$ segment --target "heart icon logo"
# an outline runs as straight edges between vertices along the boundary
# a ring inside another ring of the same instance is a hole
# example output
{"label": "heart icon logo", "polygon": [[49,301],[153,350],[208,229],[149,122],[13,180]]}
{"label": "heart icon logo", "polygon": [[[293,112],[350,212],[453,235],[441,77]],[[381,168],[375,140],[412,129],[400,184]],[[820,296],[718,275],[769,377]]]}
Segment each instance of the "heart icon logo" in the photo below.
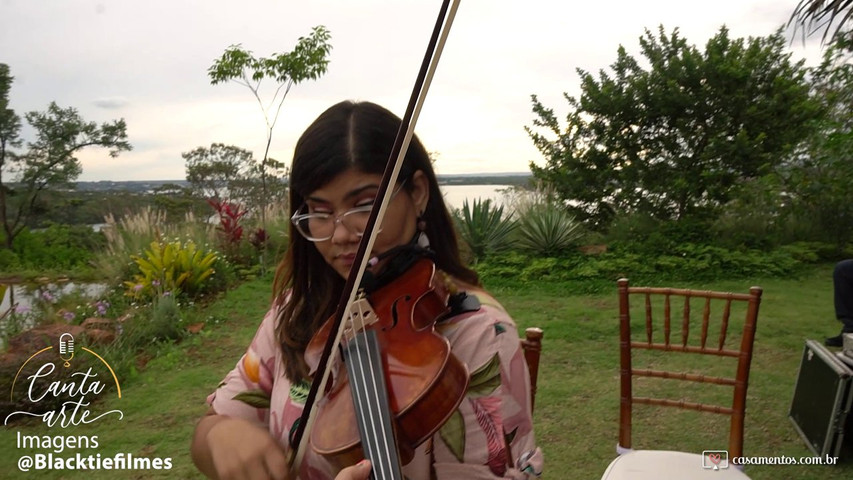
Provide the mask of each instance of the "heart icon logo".
{"label": "heart icon logo", "polygon": [[709,454],[708,457],[710,461],[716,465],[720,465],[719,464],[721,460],[721,454],[717,453],[718,454]]}

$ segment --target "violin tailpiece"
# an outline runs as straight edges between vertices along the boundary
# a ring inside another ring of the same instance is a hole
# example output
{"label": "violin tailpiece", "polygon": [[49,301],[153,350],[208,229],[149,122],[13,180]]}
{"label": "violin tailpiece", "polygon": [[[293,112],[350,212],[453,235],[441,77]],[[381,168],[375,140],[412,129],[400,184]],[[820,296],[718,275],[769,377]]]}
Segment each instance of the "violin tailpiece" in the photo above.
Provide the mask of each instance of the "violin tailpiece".
{"label": "violin tailpiece", "polygon": [[354,339],[355,335],[369,326],[377,323],[379,319],[366,297],[360,297],[350,306],[349,314],[342,337],[342,343],[347,344]]}

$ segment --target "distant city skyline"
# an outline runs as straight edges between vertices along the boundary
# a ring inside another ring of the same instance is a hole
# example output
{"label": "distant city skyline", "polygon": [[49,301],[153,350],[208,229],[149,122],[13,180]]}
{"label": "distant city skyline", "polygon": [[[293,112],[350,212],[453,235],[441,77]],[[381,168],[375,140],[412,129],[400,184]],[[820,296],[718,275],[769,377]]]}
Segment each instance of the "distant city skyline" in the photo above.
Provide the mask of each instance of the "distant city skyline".
{"label": "distant city skyline", "polygon": [[[104,150],[87,149],[78,156],[84,165],[80,181],[185,179],[183,152],[217,142],[252,150],[256,159],[262,159],[265,133],[260,109],[248,89],[234,83],[211,86],[206,71],[230,44],[240,44],[260,57],[289,50],[316,25],[325,25],[331,33],[332,50],[328,73],[317,80],[293,86],[273,135],[271,157],[289,164],[296,138],[321,111],[343,99],[370,100],[402,114],[440,2],[407,0],[318,0],[300,3],[277,0],[248,0],[239,3],[211,0],[202,3],[183,0],[138,2],[95,0],[89,2],[2,0],[0,6],[0,62],[8,64],[14,79],[10,93],[10,105],[22,118],[28,111],[44,111],[52,100],[62,107],[75,107],[87,121],[103,122],[124,117],[133,149],[112,160]],[[699,48],[725,24],[733,38],[770,35],[786,23],[797,3],[762,0],[724,0],[686,4],[682,1],[664,0],[577,3],[552,0],[529,0],[522,5],[501,0],[463,0],[416,130],[428,151],[436,153],[436,169],[439,174],[465,174],[491,172],[529,172],[529,163],[545,164],[523,127],[533,125],[530,95],[535,94],[562,119],[568,108],[562,93],[579,96],[578,68],[591,72],[609,68],[621,44],[634,58],[640,58],[638,40],[645,30],[678,28],[682,37]],[[804,45],[799,34],[788,46],[795,59],[819,60],[819,39],[809,38]],[[30,140],[32,131],[25,125],[23,139]]]}

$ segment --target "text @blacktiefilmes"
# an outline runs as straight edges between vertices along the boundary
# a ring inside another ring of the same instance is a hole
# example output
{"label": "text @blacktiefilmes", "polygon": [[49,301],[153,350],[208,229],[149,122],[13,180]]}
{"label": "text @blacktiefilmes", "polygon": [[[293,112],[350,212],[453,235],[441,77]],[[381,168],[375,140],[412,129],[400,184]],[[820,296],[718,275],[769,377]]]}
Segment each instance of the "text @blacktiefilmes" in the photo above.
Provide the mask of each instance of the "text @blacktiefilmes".
{"label": "text @blacktiefilmes", "polygon": [[18,467],[21,472],[55,470],[170,470],[172,466],[171,458],[149,457],[138,457],[128,453],[118,453],[113,456],[104,457],[100,454],[94,454],[85,455],[78,453],[73,456],[67,457],[51,453],[39,453],[31,455],[24,455],[18,458]]}
{"label": "text @blacktiefilmes", "polygon": [[22,455],[18,458],[18,468],[21,472],[55,470],[171,470],[173,460],[169,457],[164,458],[143,456],[135,456],[130,453],[119,453],[109,456],[98,453],[92,454],[74,453],[66,452],[66,449],[87,449],[99,448],[98,435],[88,436],[67,436],[59,435],[27,436],[17,432],[17,448],[22,449],[42,448],[53,450],[46,453],[34,453]]}

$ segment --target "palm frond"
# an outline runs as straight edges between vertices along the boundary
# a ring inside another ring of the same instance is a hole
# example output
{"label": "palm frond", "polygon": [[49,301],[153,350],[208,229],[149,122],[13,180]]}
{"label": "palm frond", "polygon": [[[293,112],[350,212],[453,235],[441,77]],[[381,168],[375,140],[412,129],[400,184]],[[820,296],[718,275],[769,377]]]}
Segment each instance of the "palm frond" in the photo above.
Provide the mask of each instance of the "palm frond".
{"label": "palm frond", "polygon": [[[838,39],[845,26],[849,24],[853,15],[853,0],[801,0],[795,9],[788,23],[789,27],[793,23],[796,31],[797,26],[802,27],[803,36],[809,36],[824,28],[822,43],[827,43],[827,39]],[[834,31],[831,30],[834,23],[835,25]]]}

